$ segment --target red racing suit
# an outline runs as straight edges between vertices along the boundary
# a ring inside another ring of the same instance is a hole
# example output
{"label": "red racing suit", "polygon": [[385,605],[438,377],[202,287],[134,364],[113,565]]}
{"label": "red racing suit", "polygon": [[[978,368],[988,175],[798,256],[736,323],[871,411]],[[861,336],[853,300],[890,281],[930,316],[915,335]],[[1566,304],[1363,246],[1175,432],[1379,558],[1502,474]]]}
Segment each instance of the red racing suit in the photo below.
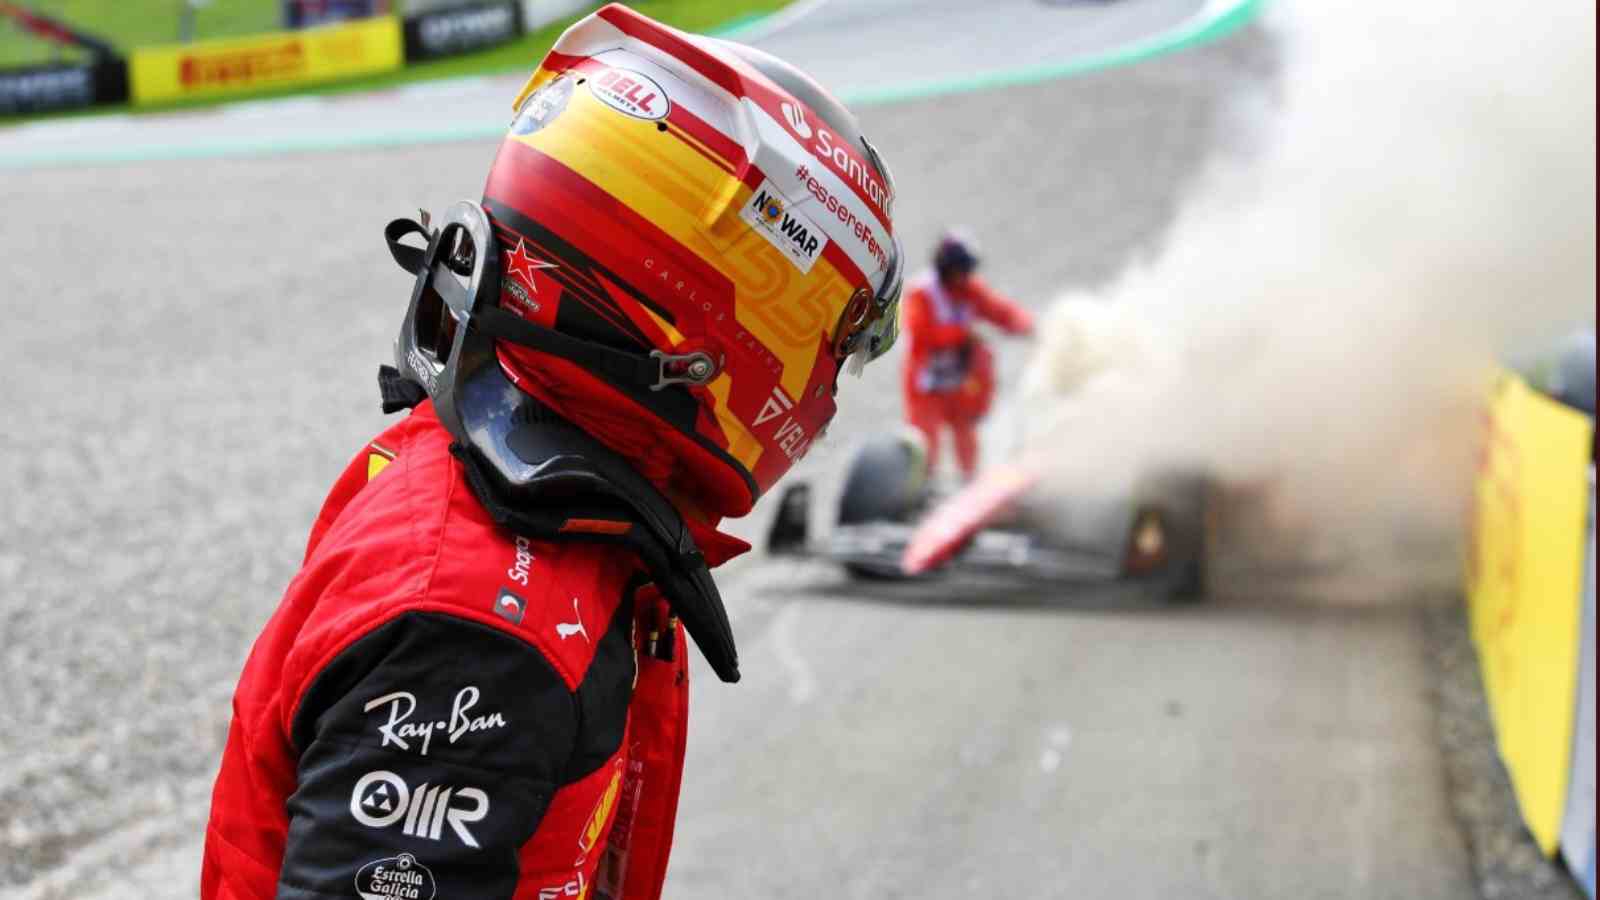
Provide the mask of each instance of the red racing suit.
{"label": "red racing suit", "polygon": [[909,355],[904,371],[903,388],[908,421],[924,435],[930,471],[938,463],[940,431],[946,426],[952,430],[959,466],[969,479],[976,472],[978,452],[976,425],[987,411],[995,387],[992,356],[972,328],[980,318],[1014,334],[1031,334],[1034,319],[1027,309],[997,293],[976,276],[969,276],[956,288],[945,285],[931,271],[916,279],[908,288],[903,301],[902,328],[909,342]]}
{"label": "red racing suit", "polygon": [[361,451],[335,484],[313,527],[304,564],[250,654],[234,696],[234,713],[207,827],[201,900],[320,900],[368,898],[657,900],[665,874],[684,756],[688,677],[684,633],[630,551],[594,543],[529,541],[498,529],[470,489],[430,403],[425,402]]}

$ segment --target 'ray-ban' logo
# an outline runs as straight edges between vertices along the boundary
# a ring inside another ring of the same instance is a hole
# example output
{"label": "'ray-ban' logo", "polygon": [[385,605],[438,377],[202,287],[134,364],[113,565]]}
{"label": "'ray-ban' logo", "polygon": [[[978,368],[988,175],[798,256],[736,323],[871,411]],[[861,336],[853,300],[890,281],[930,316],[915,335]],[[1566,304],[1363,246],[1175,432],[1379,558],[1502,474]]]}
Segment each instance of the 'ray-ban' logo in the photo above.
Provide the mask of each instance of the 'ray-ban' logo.
{"label": "'ray-ban' logo", "polygon": [[418,701],[414,692],[397,691],[374,698],[362,706],[365,713],[383,709],[386,720],[377,727],[382,747],[394,747],[428,756],[435,731],[442,734],[451,746],[469,734],[500,729],[507,726],[507,720],[501,712],[482,713],[475,710],[481,695],[477,686],[468,685],[455,693],[448,719],[435,719],[427,715],[417,715]]}

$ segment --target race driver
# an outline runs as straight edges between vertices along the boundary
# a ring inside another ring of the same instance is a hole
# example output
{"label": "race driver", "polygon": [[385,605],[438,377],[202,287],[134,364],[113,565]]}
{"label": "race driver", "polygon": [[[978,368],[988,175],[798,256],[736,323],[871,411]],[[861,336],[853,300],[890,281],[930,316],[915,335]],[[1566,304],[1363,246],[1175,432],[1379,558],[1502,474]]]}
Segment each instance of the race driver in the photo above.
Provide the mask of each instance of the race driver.
{"label": "race driver", "polygon": [[994,291],[976,273],[980,262],[974,239],[959,230],[947,231],[936,244],[931,269],[910,283],[905,297],[903,327],[910,342],[903,383],[907,420],[923,437],[929,474],[937,472],[941,432],[950,430],[961,477],[968,482],[975,476],[979,460],[977,426],[990,406],[995,387],[993,356],[973,326],[982,319],[1013,335],[1031,335],[1034,317],[1026,308]]}
{"label": "race driver", "polygon": [[335,484],[312,528],[304,564],[253,649],[241,677],[205,840],[203,900],[421,897],[460,900],[659,897],[671,845],[686,738],[688,638],[725,682],[740,677],[731,628],[708,569],[749,547],[717,530],[721,517],[742,515],[801,457],[833,417],[840,373],[883,355],[895,338],[901,255],[892,233],[890,173],[846,109],[798,70],[751,48],[682,33],[611,4],[566,31],[521,93],[480,203],[460,202],[436,219],[396,220],[385,230],[392,255],[415,279],[393,366],[379,373],[386,411],[411,412],[362,449]]}

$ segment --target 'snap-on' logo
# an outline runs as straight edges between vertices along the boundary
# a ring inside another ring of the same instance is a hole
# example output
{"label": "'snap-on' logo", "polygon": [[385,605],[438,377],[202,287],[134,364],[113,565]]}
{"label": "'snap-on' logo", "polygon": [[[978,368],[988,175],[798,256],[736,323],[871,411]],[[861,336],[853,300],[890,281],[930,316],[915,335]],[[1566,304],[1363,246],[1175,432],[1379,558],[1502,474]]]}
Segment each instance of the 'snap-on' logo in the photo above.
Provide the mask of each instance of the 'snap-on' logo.
{"label": "'snap-on' logo", "polygon": [[628,69],[609,68],[588,82],[592,95],[610,107],[633,117],[648,120],[659,120],[665,118],[670,110],[670,103],[663,88],[648,76]]}

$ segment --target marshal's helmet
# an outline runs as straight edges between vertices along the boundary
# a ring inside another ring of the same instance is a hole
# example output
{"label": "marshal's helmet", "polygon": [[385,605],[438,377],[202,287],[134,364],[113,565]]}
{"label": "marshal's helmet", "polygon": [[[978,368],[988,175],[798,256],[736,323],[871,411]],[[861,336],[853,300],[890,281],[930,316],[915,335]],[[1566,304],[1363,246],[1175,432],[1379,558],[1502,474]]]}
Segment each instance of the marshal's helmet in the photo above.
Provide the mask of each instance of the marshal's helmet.
{"label": "marshal's helmet", "polygon": [[491,170],[482,201],[498,252],[499,311],[514,314],[521,339],[497,341],[499,368],[522,390],[716,515],[740,516],[800,458],[830,423],[840,371],[883,355],[896,338],[903,257],[891,223],[895,191],[888,169],[846,108],[802,72],[754,48],[673,30],[619,5],[610,5],[577,23],[562,36],[516,99],[516,115]]}
{"label": "marshal's helmet", "polygon": [[936,245],[933,257],[933,263],[936,273],[944,279],[969,275],[976,271],[980,262],[979,249],[975,238],[964,229],[949,229],[944,232]]}

